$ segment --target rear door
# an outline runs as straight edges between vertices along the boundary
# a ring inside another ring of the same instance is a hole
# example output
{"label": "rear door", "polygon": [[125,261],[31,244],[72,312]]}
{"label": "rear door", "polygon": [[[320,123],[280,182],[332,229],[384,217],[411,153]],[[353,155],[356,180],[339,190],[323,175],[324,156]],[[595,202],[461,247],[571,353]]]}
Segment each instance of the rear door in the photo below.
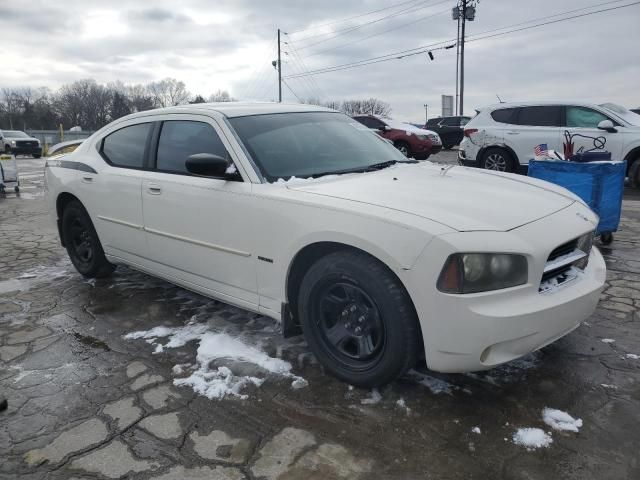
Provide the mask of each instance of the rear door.
{"label": "rear door", "polygon": [[[585,151],[595,149],[609,151],[612,155],[612,159],[617,160],[622,160],[625,139],[624,128],[616,121],[603,113],[587,107],[579,106],[567,106],[565,115],[566,121],[566,130],[571,136],[571,141],[573,144],[573,152],[577,153],[581,148]],[[611,120],[616,128],[618,132],[609,132],[597,128],[598,124],[605,120]],[[563,135],[563,141],[567,141]]]}
{"label": "rear door", "polygon": [[252,184],[248,181],[195,176],[186,171],[185,162],[191,154],[210,153],[231,160],[231,148],[220,127],[214,119],[206,116],[181,114],[160,117],[163,121],[157,134],[157,154],[152,156],[152,167],[145,177],[142,194],[145,226],[151,261],[155,262],[154,268],[169,277],[177,278],[184,283],[204,288],[233,303],[250,307],[258,305],[257,285],[254,253],[258,240],[251,217],[256,208],[252,194]]}
{"label": "rear door", "polygon": [[562,107],[555,105],[542,105],[540,106],[524,106],[519,108],[515,117],[515,125],[505,129],[504,141],[516,154],[521,165],[528,164],[530,159],[534,158],[534,149],[536,145],[545,144],[551,149],[562,152],[561,132],[562,118]]}
{"label": "rear door", "polygon": [[81,171],[80,178],[83,191],[82,199],[91,215],[105,252],[109,255],[116,256],[137,263],[147,256],[147,246],[143,226],[142,204],[141,195],[142,181],[145,171],[146,157],[154,123],[138,121],[124,125],[108,134],[98,143],[97,147],[100,155],[107,164],[99,173],[91,170]]}

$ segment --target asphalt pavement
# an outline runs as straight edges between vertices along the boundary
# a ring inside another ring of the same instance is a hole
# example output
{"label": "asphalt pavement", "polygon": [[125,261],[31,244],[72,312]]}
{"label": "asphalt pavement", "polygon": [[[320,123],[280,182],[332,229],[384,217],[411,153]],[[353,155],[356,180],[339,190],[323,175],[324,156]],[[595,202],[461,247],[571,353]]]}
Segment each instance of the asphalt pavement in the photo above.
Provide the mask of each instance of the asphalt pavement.
{"label": "asphalt pavement", "polygon": [[[300,336],[284,340],[272,320],[211,300],[122,266],[110,278],[88,281],[75,272],[57,238],[57,232],[46,213],[43,192],[43,160],[18,159],[23,189],[19,196],[11,192],[0,199],[0,396],[6,397],[9,407],[0,413],[0,479],[138,478],[143,479],[548,479],[639,479],[640,469],[640,192],[626,190],[621,227],[612,245],[601,248],[609,268],[606,288],[596,313],[571,334],[533,354],[490,371],[463,375],[440,375],[420,366],[403,379],[378,391],[359,390],[324,374]],[[241,341],[247,352],[244,358],[217,358],[216,370],[201,372],[195,350],[207,340],[212,346]],[[544,409],[556,409],[573,417],[567,430],[554,429]],[[198,374],[221,380],[220,390],[198,390]],[[542,434],[539,448],[519,444],[518,432]],[[442,152],[431,159],[455,165],[455,152]],[[270,372],[257,364],[279,366]]]}

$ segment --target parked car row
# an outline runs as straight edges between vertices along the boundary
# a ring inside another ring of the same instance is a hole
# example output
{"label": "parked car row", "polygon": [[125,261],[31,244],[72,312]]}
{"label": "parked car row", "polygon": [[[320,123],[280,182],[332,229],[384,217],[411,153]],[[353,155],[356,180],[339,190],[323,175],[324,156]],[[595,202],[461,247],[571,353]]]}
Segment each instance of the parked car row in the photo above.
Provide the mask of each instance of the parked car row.
{"label": "parked car row", "polygon": [[449,116],[447,117],[437,117],[428,120],[424,128],[433,131],[439,135],[444,149],[450,149],[460,144],[464,136],[464,128],[471,118],[466,116]]}
{"label": "parked car row", "polygon": [[40,158],[42,155],[42,147],[39,140],[21,131],[13,130],[0,130],[0,144],[2,147],[4,153],[11,153],[15,155],[30,155],[35,158]]}
{"label": "parked car row", "polygon": [[551,149],[562,153],[568,140],[564,131],[572,133],[572,151],[595,149],[603,149],[611,152],[613,159],[627,160],[628,174],[633,183],[640,185],[640,115],[614,104],[596,104],[573,102],[538,102],[534,103],[502,103],[481,109],[477,115],[465,125],[464,137],[459,150],[459,162],[464,165],[505,172],[519,172],[526,171],[529,161],[534,155],[535,145],[545,144]]}

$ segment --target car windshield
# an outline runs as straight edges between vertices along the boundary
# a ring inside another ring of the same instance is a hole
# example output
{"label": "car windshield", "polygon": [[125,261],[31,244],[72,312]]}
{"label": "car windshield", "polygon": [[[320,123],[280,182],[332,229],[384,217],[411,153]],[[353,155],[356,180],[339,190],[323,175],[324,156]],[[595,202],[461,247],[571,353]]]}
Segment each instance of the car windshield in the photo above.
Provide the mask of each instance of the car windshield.
{"label": "car windshield", "polygon": [[3,135],[8,138],[30,138],[26,133],[19,131],[15,131],[3,130]]}
{"label": "car windshield", "polygon": [[640,115],[634,113],[622,106],[612,103],[605,103],[598,105],[601,107],[615,114],[619,117],[625,120],[633,125],[640,126]]}
{"label": "car windshield", "polygon": [[343,114],[328,112],[305,112],[301,113],[267,114],[232,118],[228,120],[267,181],[274,181],[280,178],[287,179],[292,177],[303,178],[360,171],[365,171],[381,164],[390,164],[407,159],[389,143],[363,125]]}

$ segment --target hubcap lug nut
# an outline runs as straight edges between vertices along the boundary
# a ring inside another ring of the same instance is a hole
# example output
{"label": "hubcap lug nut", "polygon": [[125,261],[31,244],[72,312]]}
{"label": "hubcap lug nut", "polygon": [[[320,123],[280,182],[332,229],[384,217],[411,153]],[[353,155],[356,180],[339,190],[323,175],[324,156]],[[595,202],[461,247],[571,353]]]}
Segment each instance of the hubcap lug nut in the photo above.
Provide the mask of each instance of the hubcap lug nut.
{"label": "hubcap lug nut", "polygon": [[365,319],[365,317],[364,316],[360,316],[358,319],[359,324],[360,323],[363,323]]}
{"label": "hubcap lug nut", "polygon": [[351,313],[352,312],[356,311],[356,306],[354,305],[352,305],[350,309]]}
{"label": "hubcap lug nut", "polygon": [[361,334],[362,329],[360,327],[356,327],[355,330],[355,332],[359,334],[360,332]]}

